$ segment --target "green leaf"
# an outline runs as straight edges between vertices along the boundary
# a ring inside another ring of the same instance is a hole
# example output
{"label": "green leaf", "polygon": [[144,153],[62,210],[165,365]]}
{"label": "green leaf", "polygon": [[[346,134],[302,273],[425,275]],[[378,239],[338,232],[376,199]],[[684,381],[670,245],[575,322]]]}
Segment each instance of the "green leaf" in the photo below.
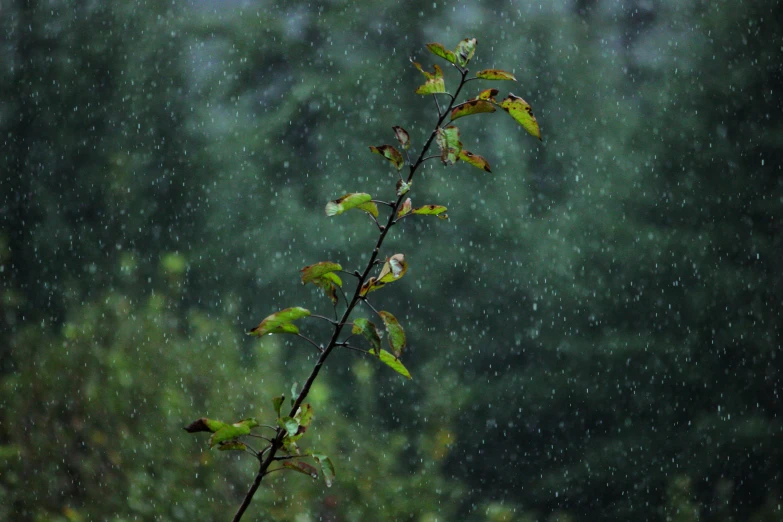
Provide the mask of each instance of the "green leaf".
{"label": "green leaf", "polygon": [[486,89],[480,92],[476,99],[481,100],[486,100],[494,102],[494,97],[499,93],[498,89],[493,88],[489,89]]}
{"label": "green leaf", "polygon": [[234,439],[238,437],[250,434],[252,428],[259,425],[257,421],[252,418],[248,418],[233,424],[224,426],[215,432],[210,439],[209,446],[213,447],[218,444]]}
{"label": "green leaf", "polygon": [[383,145],[379,146],[370,146],[369,148],[372,152],[380,155],[384,157],[392,163],[398,171],[401,170],[404,165],[404,159],[401,153],[394,147],[390,145]]}
{"label": "green leaf", "polygon": [[371,201],[372,197],[368,194],[364,193],[349,193],[336,200],[328,202],[325,208],[326,216],[332,216],[341,214],[346,211]]}
{"label": "green leaf", "polygon": [[319,465],[323,474],[325,482],[328,487],[332,486],[335,476],[336,476],[335,469],[329,457],[323,454],[313,453],[312,455]]}
{"label": "green leaf", "polygon": [[218,449],[220,451],[229,451],[233,450],[240,451],[244,451],[247,449],[247,445],[245,443],[235,440],[227,441],[219,444]]}
{"label": "green leaf", "polygon": [[474,154],[471,152],[463,149],[459,154],[460,159],[474,166],[487,172],[491,172],[490,166],[486,160],[481,156]]}
{"label": "green leaf", "polygon": [[410,198],[407,198],[404,202],[403,204],[398,211],[398,215],[397,213],[398,218],[402,217],[408,214],[411,210],[412,203]]}
{"label": "green leaf", "polygon": [[440,67],[436,63],[434,66],[434,73],[431,73],[424,71],[419,63],[413,62],[414,66],[427,77],[427,81],[414,92],[425,95],[428,94],[445,93],[445,83],[443,77],[443,73]]}
{"label": "green leaf", "polygon": [[219,421],[202,417],[183,428],[189,433],[204,432],[209,432],[213,433],[226,426],[226,423]]}
{"label": "green leaf", "polygon": [[496,111],[495,107],[488,101],[477,99],[470,100],[463,103],[454,108],[451,113],[451,119],[454,120],[464,116],[481,113],[491,113]]}
{"label": "green leaf", "polygon": [[502,70],[494,69],[488,69],[480,71],[476,74],[476,78],[490,80],[507,80],[516,81],[516,78],[512,74]]}
{"label": "green leaf", "polygon": [[404,330],[394,315],[385,311],[380,311],[379,315],[383,321],[388,335],[388,340],[391,350],[395,357],[400,357],[406,345],[406,339]]}
{"label": "green leaf", "polygon": [[352,334],[362,334],[368,341],[370,343],[371,349],[376,351],[380,349],[380,338],[376,326],[368,320],[363,318],[358,318],[353,321]]}
{"label": "green leaf", "polygon": [[282,462],[282,466],[285,468],[294,470],[309,476],[314,479],[318,479],[318,473],[317,468],[311,465],[301,461],[297,460],[286,460]]}
{"label": "green leaf", "polygon": [[300,270],[302,283],[305,284],[319,278],[336,271],[342,270],[342,266],[339,264],[327,261],[323,261],[312,265],[307,266]]}
{"label": "green leaf", "polygon": [[463,147],[459,139],[459,129],[454,126],[449,126],[445,128],[437,128],[436,140],[441,152],[441,159],[444,165],[453,165],[459,158],[459,153]]}
{"label": "green leaf", "polygon": [[300,307],[291,307],[283,310],[267,317],[257,326],[248,332],[249,335],[264,336],[262,335],[279,333],[277,334],[287,333],[296,334],[299,330],[291,321],[305,317],[310,315],[310,311]]}
{"label": "green leaf", "polygon": [[455,54],[451,51],[446,49],[442,44],[438,43],[429,43],[425,45],[432,53],[440,57],[445,59],[453,64],[457,64],[457,58]]}
{"label": "green leaf", "polygon": [[500,107],[510,114],[512,118],[518,122],[528,133],[541,140],[541,134],[539,126],[531,107],[525,100],[510,93],[507,98],[500,103]]}
{"label": "green leaf", "polygon": [[474,37],[469,39],[464,39],[457,44],[456,53],[457,63],[462,67],[466,66],[473,56],[475,52],[477,41]]}
{"label": "green leaf", "polygon": [[284,403],[285,396],[281,394],[281,396],[274,397],[272,400],[273,407],[275,412],[276,412],[277,417],[280,417],[282,404]]}
{"label": "green leaf", "polygon": [[293,437],[297,435],[299,431],[299,422],[294,418],[287,416],[277,418],[277,423],[280,427],[284,429],[289,437]]}
{"label": "green leaf", "polygon": [[399,126],[393,126],[392,128],[394,131],[397,139],[405,151],[410,147],[410,137],[407,131],[403,128]]}
{"label": "green leaf", "polygon": [[291,397],[290,401],[292,407],[295,402],[297,395],[298,395],[296,390],[298,382],[294,382],[291,387]]}
{"label": "green leaf", "polygon": [[[409,379],[413,378],[403,364],[392,354],[387,351],[381,349],[379,353],[379,357],[380,361],[384,363],[397,372]],[[379,352],[375,352],[376,354]]]}
{"label": "green leaf", "polygon": [[447,209],[445,206],[440,205],[436,205],[430,204],[412,210],[410,213],[420,215],[434,215],[442,219],[447,219],[448,217],[445,213]]}

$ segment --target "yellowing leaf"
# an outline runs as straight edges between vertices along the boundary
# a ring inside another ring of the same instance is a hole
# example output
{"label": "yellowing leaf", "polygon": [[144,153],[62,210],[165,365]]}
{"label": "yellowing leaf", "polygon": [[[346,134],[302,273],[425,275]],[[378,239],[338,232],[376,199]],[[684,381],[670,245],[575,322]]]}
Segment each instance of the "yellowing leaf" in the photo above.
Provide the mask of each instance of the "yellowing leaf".
{"label": "yellowing leaf", "polygon": [[397,181],[396,189],[396,195],[401,196],[405,194],[410,191],[412,184],[412,182],[409,183],[401,179]]}
{"label": "yellowing leaf", "polygon": [[325,208],[325,212],[327,216],[332,216],[341,214],[346,211],[366,203],[372,199],[371,195],[364,193],[349,193],[334,201],[330,201]]}
{"label": "yellowing leaf", "polygon": [[378,277],[378,282],[383,283],[383,284],[395,281],[402,277],[406,273],[408,266],[404,254],[396,254],[387,259]]}
{"label": "yellowing leaf", "polygon": [[453,109],[451,113],[451,119],[454,120],[464,116],[480,113],[490,113],[496,111],[495,107],[488,101],[482,100],[471,100],[464,102]]}
{"label": "yellowing leaf", "polygon": [[457,44],[456,53],[457,62],[460,66],[465,67],[470,60],[474,56],[477,41],[476,38],[464,39]]}
{"label": "yellowing leaf", "polygon": [[247,333],[251,335],[262,336],[268,334],[281,333],[287,333],[296,334],[299,330],[291,321],[299,319],[310,315],[310,311],[306,309],[298,307],[291,307],[283,310],[267,317],[257,326]]}
{"label": "yellowing leaf", "polygon": [[460,159],[470,164],[487,172],[491,172],[490,166],[486,160],[481,156],[474,154],[471,152],[463,149],[460,153]]}
{"label": "yellowing leaf", "polygon": [[323,276],[326,274],[341,270],[343,269],[339,264],[327,261],[323,261],[312,265],[307,266],[300,270],[302,283],[305,284]]}
{"label": "yellowing leaf", "polygon": [[493,88],[487,89],[480,92],[476,99],[481,100],[486,100],[494,102],[494,97],[499,93],[498,89]]}
{"label": "yellowing leaf", "polygon": [[401,170],[404,165],[404,160],[402,155],[397,149],[392,146],[388,145],[383,145],[378,147],[374,146],[370,146],[369,149],[373,152],[382,155],[392,163],[398,171]]}
{"label": "yellowing leaf", "polygon": [[488,69],[480,71],[476,74],[476,78],[491,80],[507,80],[516,81],[516,78],[512,74],[505,71],[500,70],[496,69]]}
{"label": "yellowing leaf", "polygon": [[425,94],[446,93],[445,84],[441,68],[436,63],[434,66],[434,73],[430,73],[422,69],[421,65],[416,62],[413,62],[414,66],[427,77],[427,81],[415,91],[418,94]]}
{"label": "yellowing leaf", "polygon": [[500,103],[500,107],[510,114],[512,118],[516,120],[527,132],[541,140],[541,134],[538,123],[533,113],[531,106],[522,98],[509,93],[509,96]]}
{"label": "yellowing leaf", "polygon": [[442,44],[438,43],[429,43],[425,45],[432,53],[454,64],[458,63],[455,54],[451,51],[446,49]]}
{"label": "yellowing leaf", "polygon": [[219,421],[203,417],[193,422],[184,428],[186,432],[193,433],[205,431],[213,433],[226,426],[226,423]]}
{"label": "yellowing leaf", "polygon": [[420,215],[434,215],[442,219],[447,219],[447,215],[443,213],[445,213],[447,209],[445,206],[440,205],[436,205],[430,204],[412,210],[410,213]]}

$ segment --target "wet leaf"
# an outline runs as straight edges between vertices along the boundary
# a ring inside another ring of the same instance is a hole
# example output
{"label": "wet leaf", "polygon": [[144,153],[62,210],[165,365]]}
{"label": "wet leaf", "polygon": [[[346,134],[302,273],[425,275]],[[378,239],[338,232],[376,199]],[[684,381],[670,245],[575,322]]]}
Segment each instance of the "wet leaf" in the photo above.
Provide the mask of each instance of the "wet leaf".
{"label": "wet leaf", "polygon": [[213,433],[226,426],[226,423],[219,421],[202,417],[183,428],[189,433],[204,432],[209,432]]}
{"label": "wet leaf", "polygon": [[440,57],[445,59],[453,64],[457,64],[457,58],[454,52],[446,49],[442,44],[438,43],[429,43],[425,45],[432,53]]}
{"label": "wet leaf", "polygon": [[407,198],[404,202],[403,204],[398,211],[398,215],[397,213],[398,218],[404,216],[410,212],[412,203],[410,198]]}
{"label": "wet leaf", "polygon": [[262,336],[268,334],[279,334],[286,333],[295,334],[299,332],[298,328],[294,324],[290,322],[310,315],[310,311],[300,307],[291,307],[283,310],[267,317],[257,326],[247,333],[251,335]]}
{"label": "wet leaf", "polygon": [[282,462],[282,466],[288,469],[291,469],[309,476],[314,479],[318,479],[318,472],[317,468],[311,465],[306,463],[299,460],[286,460]]}
{"label": "wet leaf", "polygon": [[451,113],[451,119],[455,120],[461,117],[481,113],[491,113],[496,111],[495,107],[488,101],[478,99],[480,100],[470,100],[463,103],[453,109]]}
{"label": "wet leaf", "polygon": [[475,52],[477,41],[474,37],[469,39],[464,39],[457,44],[456,53],[457,63],[464,68],[473,56]]}
{"label": "wet leaf", "polygon": [[364,193],[349,193],[336,200],[327,203],[325,210],[327,216],[333,216],[341,214],[346,211],[364,204],[371,201],[372,197],[368,194]]}
{"label": "wet leaf", "polygon": [[412,378],[410,374],[403,364],[392,354],[385,350],[381,349],[380,352],[374,352],[374,354],[377,354],[381,362],[385,364],[408,379]]}
{"label": "wet leaf", "polygon": [[342,270],[342,266],[340,264],[327,261],[324,261],[307,266],[300,270],[302,283],[305,284],[323,276],[326,274],[341,270]]}
{"label": "wet leaf", "polygon": [[252,418],[248,418],[233,424],[223,426],[212,435],[209,442],[209,446],[213,447],[218,444],[234,439],[238,437],[250,434],[252,428],[259,425],[257,421]]}
{"label": "wet leaf", "polygon": [[525,100],[510,93],[509,96],[500,103],[500,107],[510,114],[512,118],[518,122],[528,133],[541,140],[541,134],[539,126],[531,107]]}
{"label": "wet leaf", "polygon": [[369,148],[372,152],[380,155],[384,157],[392,163],[398,171],[401,170],[404,165],[404,159],[402,154],[394,147],[390,145],[383,145],[379,146],[370,146]]}
{"label": "wet leaf", "polygon": [[379,214],[377,206],[374,202],[370,201],[357,206],[357,208],[366,212],[370,214],[374,217],[377,218]]}
{"label": "wet leaf", "polygon": [[477,78],[489,80],[505,80],[516,81],[516,78],[512,74],[502,70],[494,69],[487,69],[485,70],[479,71],[476,75]]}
{"label": "wet leaf", "polygon": [[277,418],[277,424],[286,431],[287,436],[292,437],[296,436],[299,431],[299,422],[294,418],[287,416]]}
{"label": "wet leaf", "polygon": [[463,149],[460,153],[460,159],[474,166],[487,172],[491,172],[490,166],[487,161],[481,156],[474,154],[471,152]]}
{"label": "wet leaf", "polygon": [[380,338],[376,326],[368,320],[363,318],[358,318],[353,321],[352,334],[362,334],[368,341],[370,343],[371,349],[376,351],[380,349]]}
{"label": "wet leaf", "polygon": [[394,315],[385,311],[380,311],[379,315],[383,321],[388,335],[388,340],[391,351],[395,357],[400,357],[406,345],[406,339],[404,330]]}
{"label": "wet leaf", "polygon": [[436,140],[441,152],[441,159],[444,165],[453,165],[459,158],[459,153],[463,147],[459,139],[459,129],[454,126],[449,126],[445,128],[437,128]]}
{"label": "wet leaf", "polygon": [[447,209],[445,206],[440,205],[436,205],[430,204],[412,210],[410,213],[420,215],[434,215],[442,219],[447,219],[447,215],[445,213]]}
{"label": "wet leaf", "polygon": [[414,92],[425,95],[427,94],[446,93],[442,70],[438,65],[434,65],[434,73],[430,73],[422,69],[421,65],[416,62],[413,62],[414,66],[427,77],[427,81]]}
{"label": "wet leaf", "polygon": [[324,454],[317,453],[313,453],[312,456],[320,466],[325,482],[328,487],[332,486],[334,479],[336,475],[335,469],[329,457]]}
{"label": "wet leaf", "polygon": [[280,417],[282,404],[284,403],[285,396],[281,394],[281,396],[274,397],[272,400],[273,407],[275,412],[276,412],[277,417]]}
{"label": "wet leaf", "polygon": [[405,151],[410,147],[410,137],[407,131],[403,128],[399,126],[393,126],[392,128],[398,141]]}

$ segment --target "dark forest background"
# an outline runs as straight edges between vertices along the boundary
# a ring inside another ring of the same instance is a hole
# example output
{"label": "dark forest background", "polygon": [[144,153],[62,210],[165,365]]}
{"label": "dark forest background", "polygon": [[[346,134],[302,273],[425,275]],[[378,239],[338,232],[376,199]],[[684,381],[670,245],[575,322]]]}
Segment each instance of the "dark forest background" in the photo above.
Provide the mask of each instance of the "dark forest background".
{"label": "dark forest background", "polygon": [[783,122],[781,118],[783,7],[779,1],[631,0],[420,2],[294,1],[215,5],[180,2],[86,2],[6,0],[0,14],[0,520],[228,520],[256,470],[254,460],[212,451],[180,428],[197,417],[274,419],[269,399],[305,380],[315,351],[289,337],[248,338],[243,332],[282,307],[301,306],[329,313],[328,301],[298,280],[298,268],[327,258],[359,269],[373,243],[373,226],[359,213],[326,219],[324,202],[354,190],[389,199],[396,176],[367,146],[392,142],[391,125],[408,128],[417,148],[430,133],[436,116],[432,101],[412,93],[422,80],[408,60],[445,65],[423,47],[433,40],[452,47],[465,36],[479,39],[472,69],[499,68],[514,72],[519,84],[483,84],[519,94],[534,106],[545,140],[534,140],[502,113],[460,120],[464,146],[490,160],[492,175],[463,164],[446,169],[432,161],[414,187],[414,202],[448,205],[450,220],[410,219],[395,231],[384,255],[404,251],[411,267],[405,279],[374,295],[407,326],[411,382],[348,351],[333,356],[309,397],[318,415],[305,443],[331,454],[339,473],[332,489],[296,474],[272,474],[251,508],[250,519],[290,521],[591,521],[762,522],[783,520],[782,384]]}

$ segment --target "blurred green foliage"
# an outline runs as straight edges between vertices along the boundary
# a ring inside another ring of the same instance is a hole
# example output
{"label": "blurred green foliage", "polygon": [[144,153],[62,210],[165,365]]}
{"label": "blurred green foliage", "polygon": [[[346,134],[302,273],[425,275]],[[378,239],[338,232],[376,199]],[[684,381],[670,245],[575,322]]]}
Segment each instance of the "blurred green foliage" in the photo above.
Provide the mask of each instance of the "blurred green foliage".
{"label": "blurred green foliage", "polygon": [[[452,46],[466,35],[479,39],[473,69],[504,68],[519,78],[513,92],[532,103],[545,137],[540,145],[500,114],[461,119],[464,146],[489,160],[493,175],[466,165],[427,168],[413,186],[414,205],[447,205],[450,221],[406,219],[384,253],[404,252],[411,269],[405,279],[375,294],[406,328],[411,382],[352,353],[336,353],[309,397],[317,416],[302,445],[330,454],[338,470],[336,484],[330,488],[296,473],[274,473],[256,497],[250,514],[278,520],[675,521],[781,521],[781,508],[781,227],[781,8],[778,2],[629,1],[431,3],[413,7],[403,2],[288,2],[239,5],[39,2],[18,0],[4,3],[0,47],[0,326],[0,520],[226,520],[232,515],[255,472],[253,459],[211,451],[180,428],[201,415],[232,421],[254,415],[262,424],[273,418],[269,399],[305,379],[314,351],[289,339],[254,341],[242,333],[273,311],[294,305],[328,313],[331,305],[319,290],[299,285],[297,269],[324,259],[358,268],[372,243],[373,229],[358,211],[330,221],[322,217],[325,201],[356,191],[389,198],[396,175],[366,147],[392,141],[391,125],[404,125],[417,148],[435,121],[431,101],[412,93],[422,80],[407,56],[431,70],[427,41]],[[321,327],[307,322],[308,332],[317,339]]]}

